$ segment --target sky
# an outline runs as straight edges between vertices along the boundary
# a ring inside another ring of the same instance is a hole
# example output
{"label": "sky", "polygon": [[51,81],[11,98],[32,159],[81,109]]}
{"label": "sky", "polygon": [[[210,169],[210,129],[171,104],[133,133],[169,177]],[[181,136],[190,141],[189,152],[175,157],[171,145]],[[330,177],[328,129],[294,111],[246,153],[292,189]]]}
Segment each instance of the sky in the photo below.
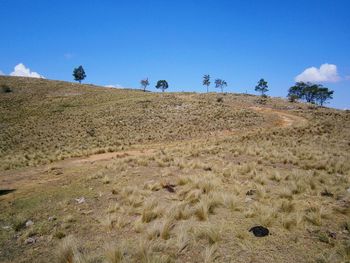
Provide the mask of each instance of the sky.
{"label": "sky", "polygon": [[[43,0],[0,0],[0,23],[1,27],[0,50],[0,75],[17,75],[69,81],[73,81],[72,72],[74,67],[82,65],[87,75],[83,83],[139,88],[141,79],[148,77],[151,83],[150,89],[155,91],[156,80],[165,79],[169,84],[169,91],[188,91],[205,92],[206,88],[202,86],[202,78],[204,74],[210,74],[213,83],[216,78],[222,78],[228,83],[227,92],[241,92],[255,93],[254,88],[260,78],[267,80],[269,85],[268,95],[285,97],[290,86],[301,80],[319,83],[335,91],[334,98],[328,106],[344,109],[350,107],[350,1],[346,0],[210,0],[104,0],[49,1]],[[213,84],[209,90],[217,91]]]}

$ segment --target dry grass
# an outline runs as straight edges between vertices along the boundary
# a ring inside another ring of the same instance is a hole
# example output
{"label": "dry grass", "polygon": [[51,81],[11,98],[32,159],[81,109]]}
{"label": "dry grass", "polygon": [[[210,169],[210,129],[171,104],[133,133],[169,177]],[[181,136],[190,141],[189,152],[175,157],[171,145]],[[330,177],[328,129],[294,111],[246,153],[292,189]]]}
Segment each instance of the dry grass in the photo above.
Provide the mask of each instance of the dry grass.
{"label": "dry grass", "polygon": [[[14,91],[10,93],[0,93],[0,123],[2,123],[0,138],[0,156],[2,160],[0,169],[10,169],[18,167],[37,165],[76,156],[80,156],[117,151],[128,148],[132,145],[144,143],[186,139],[204,136],[213,131],[217,132],[242,128],[246,128],[262,123],[263,119],[253,111],[234,108],[225,103],[218,106],[214,99],[206,96],[186,97],[174,94],[145,93],[140,91],[111,89],[95,86],[37,79],[8,77],[0,76],[0,84],[8,85]],[[160,166],[169,165],[163,159],[158,160]],[[148,161],[144,160],[140,164],[147,167]]]}
{"label": "dry grass", "polygon": [[[40,260],[67,262],[167,262],[287,262],[345,262],[349,261],[350,167],[350,115],[346,112],[329,109],[308,109],[304,104],[293,104],[277,99],[268,99],[265,105],[256,110],[255,97],[231,94],[225,95],[222,103],[217,103],[213,94],[155,94],[124,90],[102,90],[98,87],[73,85],[68,88],[66,83],[35,80],[10,79],[1,77],[0,81],[12,84],[14,92],[0,96],[2,119],[0,147],[3,167],[11,170],[0,172],[6,187],[18,189],[13,193],[1,196],[2,212],[0,216],[0,225],[5,230],[0,232],[0,245],[5,248],[0,255],[0,262],[19,262],[22,258],[29,262]],[[16,171],[11,168],[38,163],[74,155],[87,155],[94,151],[122,149],[135,148],[106,161],[54,163],[52,169],[30,168]],[[269,228],[271,235],[258,239],[247,230],[256,225],[263,225]],[[78,248],[66,238],[55,238],[55,233],[73,234],[82,246]],[[30,236],[38,242],[30,246],[22,243]],[[83,195],[87,200],[79,205],[74,199]],[[59,256],[51,253],[62,242]],[[24,223],[30,219],[36,223],[28,229]],[[16,102],[23,100],[23,106],[14,109]],[[72,122],[76,130],[67,129]],[[51,221],[47,219],[54,215],[58,219]],[[19,137],[12,136],[17,128]],[[44,128],[39,132],[37,125]]]}
{"label": "dry grass", "polygon": [[77,247],[77,242],[73,237],[69,236],[70,237],[67,237],[62,240],[57,253],[58,253],[56,258],[58,263],[85,263],[87,259],[84,259],[84,256],[79,251]]}

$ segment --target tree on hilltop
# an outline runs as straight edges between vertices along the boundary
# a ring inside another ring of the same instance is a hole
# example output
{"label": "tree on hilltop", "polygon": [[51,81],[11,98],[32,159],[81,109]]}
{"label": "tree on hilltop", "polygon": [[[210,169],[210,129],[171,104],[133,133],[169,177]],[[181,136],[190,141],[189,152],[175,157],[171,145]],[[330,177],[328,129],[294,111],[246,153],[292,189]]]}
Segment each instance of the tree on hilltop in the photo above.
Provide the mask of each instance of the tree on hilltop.
{"label": "tree on hilltop", "polygon": [[227,87],[227,82],[224,80],[220,79],[216,79],[215,82],[215,86],[216,88],[220,88],[221,89],[221,93],[223,93],[223,88],[226,87]]}
{"label": "tree on hilltop", "polygon": [[140,83],[143,88],[143,90],[145,93],[147,86],[151,85],[150,84],[148,78],[141,80]]}
{"label": "tree on hilltop", "polygon": [[203,78],[203,85],[206,86],[207,86],[207,94],[209,91],[209,87],[211,83],[210,80],[210,75],[208,74],[209,75],[204,75]]}
{"label": "tree on hilltop", "polygon": [[161,89],[163,93],[169,86],[168,83],[166,80],[159,80],[156,85],[155,87],[158,89]]}
{"label": "tree on hilltop", "polygon": [[306,83],[302,82],[297,82],[295,85],[289,88],[287,97],[289,98],[289,101],[294,102],[297,100],[302,98],[303,96],[305,86],[306,88]]}
{"label": "tree on hilltop", "polygon": [[263,78],[259,80],[258,84],[255,88],[255,91],[260,92],[262,97],[266,96],[265,94],[268,90],[268,83],[269,82],[265,81]]}
{"label": "tree on hilltop", "polygon": [[297,82],[294,86],[290,87],[288,91],[288,95],[287,95],[290,100],[290,101],[294,101],[294,99],[300,99],[304,100],[309,103],[316,104],[323,106],[326,101],[333,98],[332,96],[333,96],[334,91],[328,89],[320,84],[307,83],[301,82]]}
{"label": "tree on hilltop", "polygon": [[84,70],[82,66],[81,65],[77,68],[74,68],[73,72],[73,76],[75,81],[79,81],[79,83],[86,78],[86,75]]}
{"label": "tree on hilltop", "polygon": [[323,87],[319,87],[318,92],[316,96],[316,101],[320,104],[318,105],[323,106],[326,101],[330,99],[333,99],[333,95],[334,91],[327,89],[329,88]]}

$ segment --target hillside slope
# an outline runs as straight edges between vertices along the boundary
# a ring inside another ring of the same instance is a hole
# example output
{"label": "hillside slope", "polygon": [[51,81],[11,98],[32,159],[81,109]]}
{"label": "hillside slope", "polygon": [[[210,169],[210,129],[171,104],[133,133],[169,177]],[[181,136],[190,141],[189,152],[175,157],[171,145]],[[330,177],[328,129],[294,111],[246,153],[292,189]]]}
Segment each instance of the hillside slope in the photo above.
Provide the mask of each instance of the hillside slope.
{"label": "hillside slope", "polygon": [[141,91],[104,88],[96,86],[78,84],[40,79],[5,77],[0,77],[0,85],[5,85],[11,88],[12,92],[8,93],[0,93],[0,156],[2,160],[0,169],[8,169],[23,166],[41,164],[68,157],[89,155],[94,153],[120,150],[138,144],[180,140],[210,136],[224,132],[240,131],[257,127],[267,127],[274,119],[266,119],[266,116],[248,107],[255,104],[256,97],[240,95],[226,95],[222,103],[216,100],[221,95],[209,94],[190,94],[173,93],[169,94],[145,93]]}
{"label": "hillside slope", "polygon": [[[6,83],[14,92],[0,94],[0,166],[0,262],[72,262],[76,263],[119,262],[196,262],[259,262],[330,262],[334,263],[349,262],[350,256],[350,112],[315,107],[301,103],[290,103],[282,99],[269,98],[263,105],[259,97],[239,94],[145,93],[139,91],[107,89],[100,87],[45,80],[0,77],[0,83]],[[255,226],[265,226],[271,234],[258,238],[249,230]]]}

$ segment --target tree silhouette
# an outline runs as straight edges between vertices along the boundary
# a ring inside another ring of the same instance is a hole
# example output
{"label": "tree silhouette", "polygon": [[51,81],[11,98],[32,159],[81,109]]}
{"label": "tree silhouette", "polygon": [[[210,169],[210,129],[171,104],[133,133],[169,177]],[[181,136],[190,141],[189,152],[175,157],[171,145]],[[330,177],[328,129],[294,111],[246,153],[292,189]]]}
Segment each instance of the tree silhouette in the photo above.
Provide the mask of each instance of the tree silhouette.
{"label": "tree silhouette", "polygon": [[169,86],[166,80],[159,80],[156,85],[155,87],[158,89],[161,89],[163,93],[165,90],[165,88],[166,90]]}
{"label": "tree silhouette", "polygon": [[77,68],[74,68],[73,72],[73,76],[75,81],[79,81],[80,84],[82,80],[86,78],[86,75],[84,70],[82,66],[81,65]]}
{"label": "tree silhouette", "polygon": [[227,82],[224,80],[220,79],[216,79],[215,82],[215,86],[216,88],[220,88],[222,93],[223,93],[223,88],[226,87],[227,87]]}
{"label": "tree silhouette", "polygon": [[203,85],[206,86],[207,86],[207,94],[209,91],[209,87],[211,83],[210,80],[210,75],[208,74],[209,75],[204,75],[203,78]]}
{"label": "tree silhouette", "polygon": [[140,83],[143,88],[143,90],[145,93],[147,86],[151,85],[150,84],[148,78],[141,80]]}
{"label": "tree silhouette", "polygon": [[265,96],[265,94],[268,90],[268,82],[263,79],[260,79],[257,86],[255,87],[255,91],[260,92],[261,92],[261,95],[264,96]]}
{"label": "tree silhouette", "polygon": [[305,88],[307,84],[303,82],[297,82],[295,85],[289,88],[287,97],[291,100],[289,101],[294,101],[303,97],[304,89]]}
{"label": "tree silhouette", "polygon": [[288,96],[291,100],[291,98],[302,99],[309,103],[319,104],[319,105],[323,106],[326,101],[333,98],[332,96],[334,92],[334,91],[328,89],[320,84],[307,83],[301,82],[297,82],[295,85],[289,88],[287,97]]}
{"label": "tree silhouette", "polygon": [[333,96],[334,91],[330,90],[327,88],[320,85],[321,87],[318,88],[318,91],[316,95],[316,100],[319,104],[319,105],[323,106],[323,104],[328,100],[333,98],[332,94]]}

